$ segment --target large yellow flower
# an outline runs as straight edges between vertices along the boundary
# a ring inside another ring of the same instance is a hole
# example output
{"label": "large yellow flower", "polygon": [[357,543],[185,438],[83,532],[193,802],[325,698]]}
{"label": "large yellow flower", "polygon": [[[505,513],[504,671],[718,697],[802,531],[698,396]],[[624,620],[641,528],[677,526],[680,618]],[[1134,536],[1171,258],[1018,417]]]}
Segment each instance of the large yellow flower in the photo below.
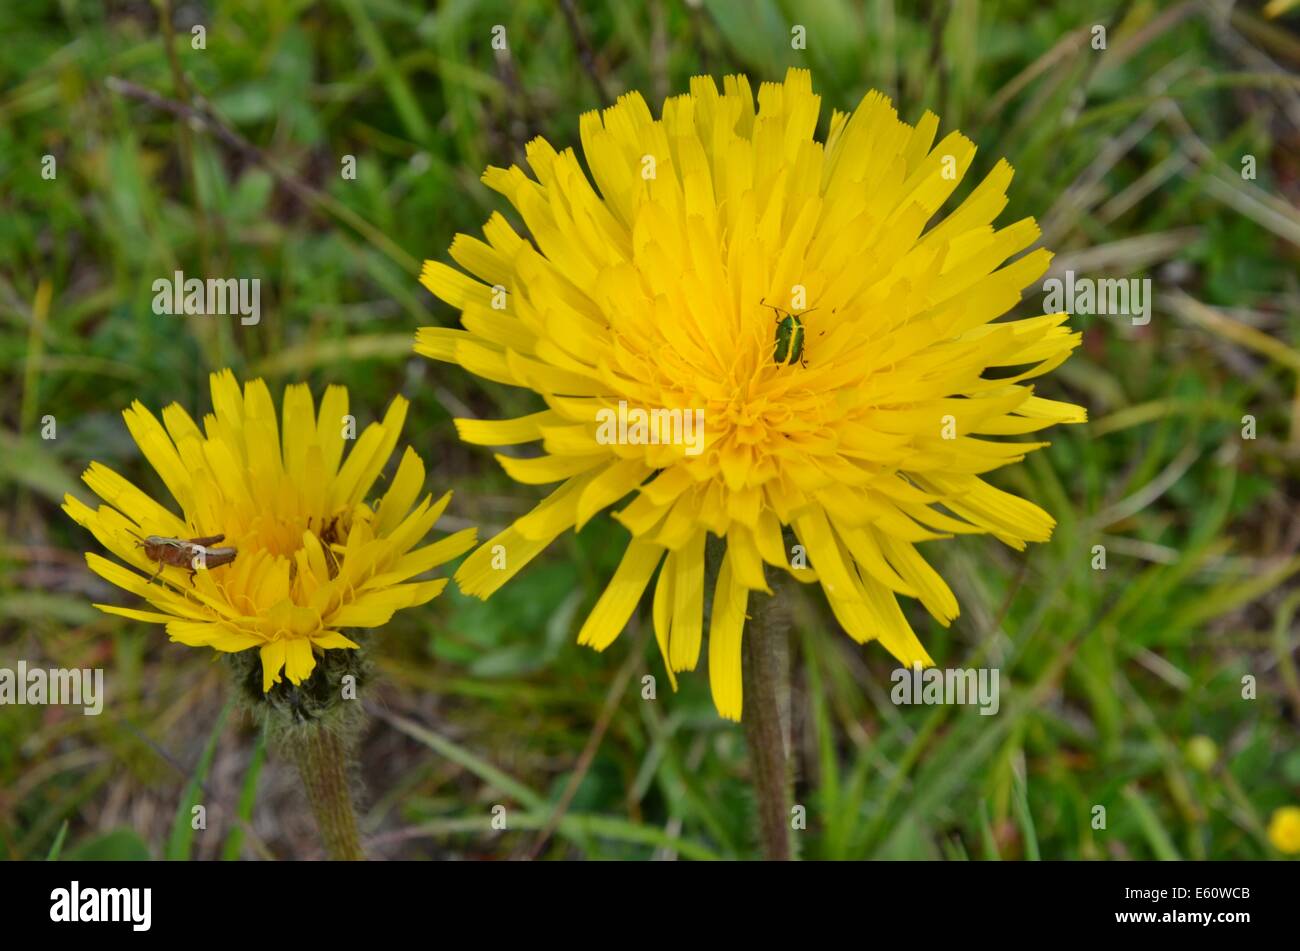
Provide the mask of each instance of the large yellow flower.
{"label": "large yellow flower", "polygon": [[[541,440],[543,456],[497,459],[521,483],[563,483],[540,505],[466,559],[455,577],[466,592],[486,597],[560,534],[635,491],[635,498],[615,516],[633,535],[621,564],[579,634],[581,642],[602,650],[619,634],[657,568],[654,629],[670,673],[695,667],[702,643],[706,532],[726,539],[711,615],[709,659],[713,696],[723,717],[742,714],[740,645],[749,591],[769,592],[763,563],[821,585],[840,624],[860,643],[876,638],[904,665],[931,663],[894,597],[915,597],[944,625],[959,613],[954,595],[914,546],[953,533],[989,533],[1015,548],[1048,538],[1055,522],[1037,506],[994,487],[979,477],[1046,443],[990,440],[1086,419],[1082,408],[1037,397],[1026,381],[1060,365],[1079,341],[1060,314],[996,322],[1046,270],[1051,255],[1040,248],[1006,263],[1040,236],[1031,218],[994,230],[1013,170],[1001,161],[953,212],[926,229],[972,163],[974,143],[954,131],[933,145],[939,119],[927,112],[915,127],[900,121],[885,96],[869,92],[852,115],[833,113],[825,145],[814,138],[820,108],[807,71],[791,70],[783,84],[763,84],[756,107],[746,78],[693,79],[689,95],[668,99],[657,121],[637,93],[580,120],[583,149],[597,192],[571,149],[560,153],[539,137],[526,150],[536,181],[517,168],[488,168],[483,181],[512,202],[533,240],[526,240],[499,214],[487,221],[484,241],[458,234],[450,256],[475,278],[440,263],[426,262],[422,282],[460,312],[463,329],[423,328],[416,351],[542,395],[547,409],[513,421],[458,420],[462,439],[491,446]],[[705,440],[695,447],[669,416],[638,430],[634,411],[703,410]],[[802,361],[777,336],[803,333]],[[623,402],[627,427],[604,427]],[[788,551],[782,526],[791,526],[801,550]]]}
{"label": "large yellow flower", "polygon": [[[309,388],[303,383],[285,389],[282,426],[264,381],[249,381],[242,390],[229,369],[210,377],[214,413],[204,416],[202,431],[178,403],[164,408],[162,424],[138,400],[123,414],[132,436],[180,507],[179,516],[103,464],[93,462],[82,478],[107,503],[94,510],[69,494],[63,509],[135,572],[95,553],[87,553],[88,566],[106,580],[149,601],[152,611],[99,604],[100,610],[140,621],[165,624],[172,641],[229,652],[260,649],[264,691],[281,681],[281,671],[296,685],[313,673],[316,651],[358,647],[340,629],[381,627],[400,609],[425,603],[442,591],[447,580],[411,580],[471,548],[476,532],[469,528],[417,549],[451,498],[418,500],[426,473],[420,457],[408,447],[387,492],[373,507],[364,500],[396,446],[408,404],[398,396],[381,421],[365,428],[344,460],[344,444],[355,432],[345,387],[328,387],[317,415]],[[159,565],[148,558],[140,542],[151,535],[179,538],[225,535],[219,546],[237,549],[233,563],[192,571],[188,567],[166,566],[151,584]]]}

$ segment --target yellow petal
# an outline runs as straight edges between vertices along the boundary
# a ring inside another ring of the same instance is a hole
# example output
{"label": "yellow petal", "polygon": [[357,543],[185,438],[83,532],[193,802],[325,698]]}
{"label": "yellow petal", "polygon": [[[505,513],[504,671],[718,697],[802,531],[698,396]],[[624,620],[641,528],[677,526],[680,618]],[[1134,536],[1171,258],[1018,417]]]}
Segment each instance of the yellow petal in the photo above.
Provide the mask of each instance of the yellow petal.
{"label": "yellow petal", "polygon": [[665,550],[656,545],[634,539],[629,543],[619,567],[579,632],[578,642],[602,651],[615,640],[626,624],[645,589],[651,575],[662,559]]}
{"label": "yellow petal", "polygon": [[260,650],[263,672],[263,686],[264,692],[268,692],[274,684],[281,682],[281,672],[285,665],[287,656],[287,646],[285,640],[274,640],[262,646]]}
{"label": "yellow petal", "polygon": [[[743,704],[741,645],[749,591],[735,581],[729,556],[724,558],[715,587],[709,639],[709,670],[712,695],[719,714],[725,718],[737,721],[741,720]],[[753,632],[748,636],[758,636]]]}
{"label": "yellow petal", "polygon": [[296,685],[309,677],[316,664],[310,639],[295,638],[286,641],[286,656],[285,673],[289,680]]}

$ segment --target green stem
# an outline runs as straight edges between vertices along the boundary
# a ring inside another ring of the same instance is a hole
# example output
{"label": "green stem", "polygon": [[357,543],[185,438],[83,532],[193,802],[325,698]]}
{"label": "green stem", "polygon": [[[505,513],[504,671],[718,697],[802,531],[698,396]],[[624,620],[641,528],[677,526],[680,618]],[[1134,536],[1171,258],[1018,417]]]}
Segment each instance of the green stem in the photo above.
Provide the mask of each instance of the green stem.
{"label": "green stem", "polygon": [[365,859],[360,842],[352,798],[350,777],[351,755],[347,742],[336,731],[313,725],[295,729],[285,741],[295,761],[328,857],[333,860],[358,861]]}
{"label": "green stem", "polygon": [[768,860],[787,861],[794,857],[792,837],[792,778],[789,766],[788,710],[790,693],[789,648],[790,617],[781,599],[782,587],[774,585],[774,594],[758,606],[744,633],[742,670],[744,703],[743,723],[750,752],[752,775],[758,804],[759,830],[765,856]]}

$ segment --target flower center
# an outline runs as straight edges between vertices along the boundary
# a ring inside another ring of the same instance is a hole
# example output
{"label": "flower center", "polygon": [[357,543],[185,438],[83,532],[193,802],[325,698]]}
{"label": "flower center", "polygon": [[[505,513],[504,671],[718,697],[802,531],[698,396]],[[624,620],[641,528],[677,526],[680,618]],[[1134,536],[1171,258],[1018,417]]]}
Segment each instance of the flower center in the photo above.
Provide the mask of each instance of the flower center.
{"label": "flower center", "polygon": [[349,520],[343,511],[328,517],[305,516],[298,512],[286,514],[268,511],[258,511],[241,526],[231,526],[226,529],[228,543],[249,552],[262,551],[274,556],[290,558],[301,549],[304,530],[313,532],[328,551],[330,545],[343,542],[346,536]]}

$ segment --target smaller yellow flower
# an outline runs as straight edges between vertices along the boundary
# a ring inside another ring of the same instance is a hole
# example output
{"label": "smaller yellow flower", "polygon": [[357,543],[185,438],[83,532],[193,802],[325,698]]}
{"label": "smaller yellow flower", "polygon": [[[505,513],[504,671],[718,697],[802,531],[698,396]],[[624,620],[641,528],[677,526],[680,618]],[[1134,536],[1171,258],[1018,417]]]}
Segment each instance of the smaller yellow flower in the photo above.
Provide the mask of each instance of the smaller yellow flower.
{"label": "smaller yellow flower", "polygon": [[1284,806],[1274,811],[1267,832],[1271,844],[1280,851],[1287,854],[1300,854],[1300,806]]}
{"label": "smaller yellow flower", "polygon": [[[400,609],[427,603],[441,592],[448,580],[412,580],[474,547],[477,531],[468,528],[416,549],[449,503],[450,492],[435,503],[429,494],[416,504],[425,480],[424,463],[408,447],[385,495],[372,506],[365,500],[397,444],[408,403],[397,396],[380,423],[371,423],[357,438],[345,387],[329,386],[317,412],[305,383],[286,388],[280,423],[268,386],[259,378],[240,387],[230,369],[211,375],[213,413],[204,417],[202,430],[178,403],[164,408],[161,422],[137,400],[123,415],[132,436],[182,510],[179,516],[109,468],[96,461],[82,475],[87,485],[107,503],[94,510],[69,494],[62,508],[134,571],[94,553],[87,553],[88,567],[111,583],[147,600],[153,611],[97,603],[99,610],[143,622],[164,624],[172,641],[229,652],[259,649],[264,693],[286,676],[295,686],[311,675],[323,650],[359,647],[341,629],[381,627]],[[222,535],[220,546],[237,550],[233,562],[199,570],[151,562],[141,541],[152,535],[184,540]],[[345,460],[345,443],[356,438]]]}

